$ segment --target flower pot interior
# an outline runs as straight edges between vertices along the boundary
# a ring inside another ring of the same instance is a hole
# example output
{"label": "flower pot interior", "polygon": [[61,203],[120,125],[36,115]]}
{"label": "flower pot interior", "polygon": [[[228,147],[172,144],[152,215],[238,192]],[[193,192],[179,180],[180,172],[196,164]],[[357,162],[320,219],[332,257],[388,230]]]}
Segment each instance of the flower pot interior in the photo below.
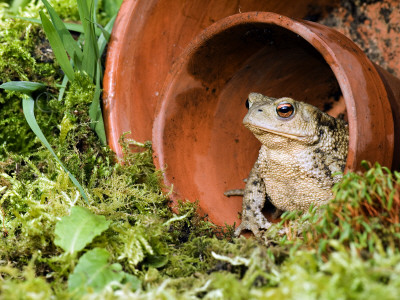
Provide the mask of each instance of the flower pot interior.
{"label": "flower pot interior", "polygon": [[103,95],[104,113],[108,144],[116,152],[118,156],[122,156],[122,149],[118,142],[123,133],[130,131],[129,137],[141,142],[151,139],[154,113],[166,78],[171,69],[172,64],[176,61],[193,38],[206,28],[221,19],[239,13],[254,11],[267,11],[274,12],[295,18],[306,18],[311,19],[325,15],[329,9],[338,5],[341,1],[335,0],[243,0],[239,1],[223,0],[139,0],[135,1],[125,0],[122,5],[114,25],[110,42],[107,49],[107,60],[104,78],[104,91]]}
{"label": "flower pot interior", "polygon": [[162,95],[163,100],[159,109],[153,133],[153,140],[159,167],[165,168],[165,183],[174,185],[175,199],[183,197],[193,201],[198,199],[201,207],[209,216],[213,222],[220,225],[238,223],[238,214],[241,210],[242,197],[227,198],[223,194],[225,190],[244,188],[244,181],[257,158],[260,143],[249,130],[243,126],[242,120],[246,113],[245,100],[250,92],[256,92],[273,97],[287,96],[314,105],[336,117],[340,115],[346,117],[346,111],[340,87],[332,70],[320,53],[310,44],[297,34],[274,24],[258,23],[246,23],[228,27],[207,38],[199,38],[176,65]]}

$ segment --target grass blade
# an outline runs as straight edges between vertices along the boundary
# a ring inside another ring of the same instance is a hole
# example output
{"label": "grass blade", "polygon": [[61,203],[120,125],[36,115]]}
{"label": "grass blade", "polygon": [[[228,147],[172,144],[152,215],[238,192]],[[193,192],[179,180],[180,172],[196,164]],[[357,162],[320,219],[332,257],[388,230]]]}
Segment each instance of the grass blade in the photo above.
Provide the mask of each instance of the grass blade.
{"label": "grass blade", "polygon": [[71,82],[74,78],[74,71],[70,63],[66,52],[61,39],[58,33],[53,25],[44,13],[41,10],[39,13],[41,18],[43,27],[54,53],[54,54],[62,69],[68,78]]}
{"label": "grass blade", "polygon": [[102,3],[102,4],[107,16],[112,16],[117,14],[122,3],[122,0],[103,0]]}
{"label": "grass blade", "polygon": [[[71,23],[63,22],[63,23],[68,31],[72,31],[81,33],[85,32],[83,30],[83,26],[80,24],[75,23]],[[16,16],[13,16],[13,18],[15,18],[31,22],[33,23],[42,24],[41,20],[39,19]],[[103,32],[99,29],[96,30],[96,35],[99,35]],[[82,52],[79,47],[78,48],[80,52]],[[68,50],[67,52],[70,54],[70,53]]]}
{"label": "grass blade", "polygon": [[62,101],[68,81],[68,77],[66,76],[64,76],[61,86],[60,90],[59,91],[58,101]]}
{"label": "grass blade", "polygon": [[68,53],[72,58],[77,57],[78,61],[73,61],[78,68],[80,66],[83,59],[83,54],[81,50],[76,42],[71,35],[61,19],[47,0],[42,0],[42,1],[46,8],[49,13],[51,19],[55,28],[59,35],[61,40],[64,47]]}
{"label": "grass blade", "polygon": [[101,57],[105,48],[106,45],[109,40],[109,36],[110,36],[117,14],[113,16],[104,28],[104,29],[108,34],[108,39],[107,36],[103,34],[101,35],[100,36],[97,43],[98,44],[99,52],[99,57]]}
{"label": "grass blade", "polygon": [[89,114],[91,121],[90,126],[97,134],[99,138],[103,145],[107,144],[106,143],[106,137],[103,117],[100,102],[100,95],[101,87],[100,89],[101,81],[100,83],[101,71],[101,65],[99,60],[97,65],[96,80],[96,84],[95,91],[92,103],[91,104],[89,110]]}
{"label": "grass blade", "polygon": [[0,85],[0,88],[11,91],[21,92],[26,94],[30,94],[35,91],[44,89],[47,86],[44,84],[35,82],[23,81],[9,81],[11,82],[7,82]]}
{"label": "grass blade", "polygon": [[34,113],[34,101],[31,96],[25,94],[23,97],[23,112],[26,119],[31,129],[50,152],[68,175],[71,180],[79,190],[86,203],[88,204],[88,198],[83,188],[77,180],[66,168],[58,157],[53,150],[45,137],[36,121]]}
{"label": "grass blade", "polygon": [[78,8],[84,31],[84,44],[83,55],[82,68],[95,82],[95,73],[97,61],[99,54],[95,36],[95,28],[93,24],[93,17],[92,12],[94,12],[94,0],[90,1],[89,6],[87,0],[77,0]]}
{"label": "grass blade", "polygon": [[[91,119],[91,127],[97,134],[100,140],[104,144],[106,144],[106,137],[103,117],[100,102],[101,79],[102,77],[101,71],[102,71],[100,59],[97,60],[96,81],[96,85],[95,94],[89,110],[89,115]],[[107,37],[103,33],[99,38],[97,42],[98,47],[99,51],[99,57],[101,57],[107,43]],[[109,33],[111,33],[114,22],[116,18],[116,14],[107,24],[103,29]]]}

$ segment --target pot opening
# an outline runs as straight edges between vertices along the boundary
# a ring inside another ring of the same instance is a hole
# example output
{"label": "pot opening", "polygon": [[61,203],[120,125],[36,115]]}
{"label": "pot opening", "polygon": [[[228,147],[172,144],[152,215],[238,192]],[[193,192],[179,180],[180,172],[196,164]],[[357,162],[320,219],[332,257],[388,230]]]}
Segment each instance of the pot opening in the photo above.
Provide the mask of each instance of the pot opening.
{"label": "pot opening", "polygon": [[225,29],[208,37],[201,36],[187,53],[176,75],[166,90],[164,97],[169,99],[169,105],[165,108],[164,149],[170,149],[164,152],[164,161],[168,163],[165,175],[169,182],[175,185],[178,195],[184,195],[192,201],[199,199],[203,209],[208,212],[210,219],[219,225],[238,223],[238,214],[241,210],[242,197],[234,197],[228,198],[223,195],[224,191],[244,187],[243,179],[247,177],[258,155],[260,144],[249,130],[243,126],[242,121],[247,111],[245,101],[250,92],[256,92],[272,97],[288,97],[309,103],[334,116],[346,119],[346,110],[341,90],[333,72],[320,53],[299,35],[277,25],[261,23],[243,23]]}

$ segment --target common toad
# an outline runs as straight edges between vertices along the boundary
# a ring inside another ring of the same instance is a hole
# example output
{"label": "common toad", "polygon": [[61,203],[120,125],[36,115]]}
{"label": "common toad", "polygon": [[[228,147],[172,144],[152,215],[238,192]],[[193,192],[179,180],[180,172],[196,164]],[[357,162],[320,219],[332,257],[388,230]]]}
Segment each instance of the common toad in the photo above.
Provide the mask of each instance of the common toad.
{"label": "common toad", "polygon": [[238,235],[245,229],[251,230],[256,236],[260,236],[262,230],[268,229],[271,225],[262,212],[265,202],[269,201],[278,209],[284,211],[300,210],[306,212],[312,203],[317,207],[328,202],[333,197],[331,187],[343,177],[340,173],[344,171],[348,150],[348,126],[343,120],[337,119],[321,111],[314,106],[285,97],[278,99],[269,97],[256,93],[250,93],[246,105],[249,110],[243,121],[244,125],[253,133],[262,144],[258,158],[248,177],[244,192],[242,208],[242,222],[234,233]]}

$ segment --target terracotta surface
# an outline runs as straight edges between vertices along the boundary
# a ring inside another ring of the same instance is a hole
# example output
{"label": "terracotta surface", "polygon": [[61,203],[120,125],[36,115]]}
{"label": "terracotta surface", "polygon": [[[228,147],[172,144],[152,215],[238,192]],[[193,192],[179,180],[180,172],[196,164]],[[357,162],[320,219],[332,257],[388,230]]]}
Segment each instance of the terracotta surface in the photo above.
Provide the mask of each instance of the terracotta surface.
{"label": "terracotta surface", "polygon": [[[392,108],[395,125],[395,137],[400,137],[400,86],[398,78],[400,77],[400,0],[363,1],[362,3],[354,0],[341,0],[340,5],[335,8],[326,16],[321,19],[320,22],[339,31],[348,37],[364,51],[369,59],[374,62],[387,88],[388,93]],[[400,138],[395,138],[395,148],[393,160],[393,167],[400,171]]]}
{"label": "terracotta surface", "polygon": [[200,205],[214,223],[219,224],[238,222],[237,216],[241,209],[241,197],[227,198],[222,195],[224,191],[245,186],[241,179],[246,178],[256,158],[260,144],[242,124],[242,119],[246,112],[244,102],[249,92],[259,92],[273,97],[288,96],[313,104],[326,111],[337,105],[336,114],[340,112],[340,100],[344,99],[350,131],[349,151],[347,169],[354,170],[359,168],[361,160],[378,161],[387,166],[392,164],[394,141],[394,132],[391,108],[383,82],[374,66],[354,43],[336,31],[316,23],[294,20],[277,14],[262,12],[238,14],[224,19],[209,27],[195,39],[175,64],[167,79],[156,115],[153,131],[153,147],[155,151],[155,162],[159,168],[167,167],[164,174],[166,185],[173,184],[175,193],[172,198],[199,199]]}
{"label": "terracotta surface", "polygon": [[341,0],[339,5],[327,15],[320,20],[321,23],[337,30],[347,36],[361,48],[365,52],[369,59],[383,68],[396,77],[400,78],[400,0],[361,1],[357,0]]}
{"label": "terracotta surface", "polygon": [[151,133],[155,108],[158,100],[166,77],[173,63],[197,34],[218,20],[236,13],[251,11],[268,11],[277,12],[290,17],[309,18],[320,17],[324,15],[329,7],[335,5],[339,1],[325,0],[309,0],[305,1],[281,0],[205,0],[197,1],[175,0],[124,0],[115,23],[108,49],[106,68],[104,79],[104,94],[103,101],[105,122],[109,146],[120,156],[121,148],[118,143],[121,134],[128,131],[132,131],[132,137],[139,141],[151,140]]}
{"label": "terracotta surface", "polygon": [[274,96],[289,96],[315,104],[332,115],[344,114],[350,124],[350,149],[347,169],[356,169],[361,159],[377,160],[390,166],[394,152],[393,167],[400,170],[400,81],[380,67],[372,65],[352,43],[334,31],[326,30],[318,24],[294,21],[283,17],[271,21],[271,14],[264,13],[234,16],[210,27],[215,22],[236,13],[252,11],[270,11],[297,18],[304,18],[324,23],[337,29],[355,41],[373,61],[387,68],[389,72],[398,77],[400,73],[399,15],[395,13],[400,4],[397,0],[368,1],[359,6],[359,1],[347,0],[303,0],[209,0],[195,1],[173,0],[125,0],[118,15],[109,45],[104,83],[104,109],[108,143],[119,156],[122,152],[117,140],[123,132],[131,131],[133,138],[139,141],[152,140],[154,113],[159,102],[153,142],[156,153],[155,161],[160,168],[166,165],[165,182],[174,185],[173,199],[186,198],[192,201],[199,199],[201,207],[215,224],[234,223],[241,208],[241,197],[227,198],[222,195],[225,190],[244,186],[242,179],[246,177],[257,155],[259,144],[240,123],[246,111],[243,102],[251,90]]}

